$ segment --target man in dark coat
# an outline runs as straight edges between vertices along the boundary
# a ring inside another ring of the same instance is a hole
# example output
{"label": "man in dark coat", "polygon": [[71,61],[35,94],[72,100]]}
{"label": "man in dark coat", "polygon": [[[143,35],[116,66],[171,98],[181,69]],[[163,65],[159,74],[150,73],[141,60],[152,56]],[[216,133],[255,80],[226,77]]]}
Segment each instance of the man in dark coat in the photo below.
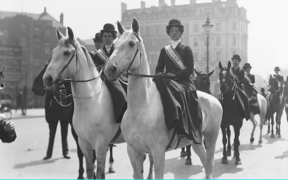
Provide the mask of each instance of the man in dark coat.
{"label": "man in dark coat", "polygon": [[231,58],[233,66],[230,70],[230,72],[233,78],[237,85],[234,90],[236,91],[236,97],[235,97],[238,103],[238,105],[240,108],[242,114],[248,121],[250,118],[250,110],[248,98],[245,92],[244,93],[244,89],[243,85],[245,80],[245,73],[243,69],[239,67],[239,63],[241,62],[241,59],[239,55],[236,54]]}
{"label": "man in dark coat", "polygon": [[170,77],[169,78],[157,77],[153,79],[160,93],[164,110],[165,119],[168,130],[175,128],[178,138],[186,137],[197,144],[202,144],[202,116],[201,109],[198,103],[198,98],[195,85],[194,84],[192,76],[194,69],[194,62],[192,50],[189,46],[183,45],[181,43],[181,37],[184,31],[184,27],[178,19],[171,19],[166,29],[167,34],[171,37],[171,44],[164,47],[161,50],[156,69],[156,74],[160,76],[162,75]]}
{"label": "man in dark coat", "polygon": [[[68,95],[65,89],[65,86],[62,84],[57,91],[58,91],[62,94],[54,94],[54,97],[50,92],[46,92],[45,101],[45,114],[46,120],[49,126],[49,140],[48,147],[46,155],[46,157],[44,157],[44,160],[49,159],[51,158],[53,151],[53,146],[58,123],[60,120],[61,129],[62,151],[63,157],[67,159],[70,159],[67,139],[68,131],[68,127],[69,121],[71,121],[73,115],[72,111],[73,111],[71,106],[68,104],[71,104],[71,100],[68,98],[63,95]],[[69,107],[62,107],[59,103],[63,105],[64,105]]]}
{"label": "man in dark coat", "polygon": [[250,73],[252,66],[251,67],[250,63],[245,63],[243,67],[243,68],[245,72],[245,77],[243,85],[244,85],[244,90],[248,98],[251,112],[253,112],[254,116],[256,114],[260,114],[260,110],[257,97],[258,92],[257,91],[254,86],[255,82],[255,77],[254,75]]}
{"label": "man in dark coat", "polygon": [[273,75],[282,85],[284,83],[284,79],[282,75],[279,74],[280,70],[280,69],[277,65],[274,69],[275,74]]}
{"label": "man in dark coat", "polygon": [[[106,63],[109,59],[110,55],[112,54],[114,50],[114,46],[113,42],[116,38],[117,33],[113,24],[108,23],[104,25],[103,30],[101,30],[101,37],[103,41],[104,45],[102,48],[90,53],[96,67],[97,67],[98,71],[100,71],[105,67]],[[119,81],[120,80],[110,81],[106,80],[104,73],[102,73],[102,79],[105,83],[111,94],[114,110],[115,118],[116,122],[120,123],[124,114],[124,113],[127,108],[127,102],[126,93],[123,87]]]}

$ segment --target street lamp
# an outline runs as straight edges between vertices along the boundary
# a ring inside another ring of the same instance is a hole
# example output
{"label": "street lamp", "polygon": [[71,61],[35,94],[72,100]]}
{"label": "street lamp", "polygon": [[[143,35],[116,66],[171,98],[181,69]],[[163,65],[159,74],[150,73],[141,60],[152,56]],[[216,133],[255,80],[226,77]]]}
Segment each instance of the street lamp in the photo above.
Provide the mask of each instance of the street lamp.
{"label": "street lamp", "polygon": [[209,72],[209,38],[210,32],[213,27],[213,26],[214,25],[210,24],[209,15],[208,16],[206,22],[202,27],[204,28],[207,38],[207,75]]}

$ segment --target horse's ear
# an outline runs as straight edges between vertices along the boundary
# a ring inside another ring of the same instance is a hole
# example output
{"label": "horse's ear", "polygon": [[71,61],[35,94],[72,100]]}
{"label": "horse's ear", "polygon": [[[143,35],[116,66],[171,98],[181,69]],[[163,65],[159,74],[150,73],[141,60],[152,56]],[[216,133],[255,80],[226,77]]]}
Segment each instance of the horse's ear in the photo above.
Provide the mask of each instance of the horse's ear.
{"label": "horse's ear", "polygon": [[208,75],[209,78],[212,74],[213,74],[215,70],[211,71]]}
{"label": "horse's ear", "polygon": [[139,25],[138,20],[137,22],[136,18],[133,18],[132,26],[133,32],[138,33],[139,31],[139,27],[140,29]]}
{"label": "horse's ear", "polygon": [[224,68],[223,67],[221,61],[219,61],[218,66],[220,70]]}
{"label": "horse's ear", "polygon": [[74,34],[71,28],[69,27],[67,27],[68,31],[68,36],[70,40],[74,40]]}
{"label": "horse's ear", "polygon": [[200,74],[195,68],[195,71],[198,77],[199,75],[200,77]]}
{"label": "horse's ear", "polygon": [[228,61],[228,67],[226,68],[230,69],[231,67],[231,63],[232,62]]}
{"label": "horse's ear", "polygon": [[56,28],[56,35],[58,39],[59,40],[63,38],[65,36],[58,30],[60,29]]}
{"label": "horse's ear", "polygon": [[117,23],[118,32],[122,35],[125,30],[126,30],[121,24],[118,20]]}

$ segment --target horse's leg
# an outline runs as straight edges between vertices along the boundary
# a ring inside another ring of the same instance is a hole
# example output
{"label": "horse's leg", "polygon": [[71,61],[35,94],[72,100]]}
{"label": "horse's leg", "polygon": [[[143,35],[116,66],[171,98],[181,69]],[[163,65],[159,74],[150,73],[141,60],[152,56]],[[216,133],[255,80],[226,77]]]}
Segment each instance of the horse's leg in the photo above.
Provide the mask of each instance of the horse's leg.
{"label": "horse's leg", "polygon": [[272,138],[276,137],[274,135],[274,127],[273,129],[274,125],[274,112],[271,116],[271,138]]}
{"label": "horse's leg", "polygon": [[229,125],[227,126],[221,124],[222,139],[223,147],[223,151],[222,164],[228,164],[227,154],[226,147],[227,140],[226,133],[226,128],[230,126]]}
{"label": "horse's leg", "polygon": [[72,122],[71,124],[71,128],[72,134],[77,146],[77,154],[79,162],[78,178],[76,179],[84,179],[83,173],[84,175],[83,160],[83,154],[80,148],[78,141],[78,136],[75,131],[73,125],[72,127]]}
{"label": "horse's leg", "polygon": [[156,147],[152,149],[152,155],[154,164],[155,178],[156,179],[163,179],[164,177],[164,173],[165,157],[165,151],[164,147],[163,149],[157,147],[157,145],[155,145]]}
{"label": "horse's leg", "polygon": [[80,145],[81,150],[83,153],[85,157],[86,165],[86,169],[87,179],[93,179],[94,177],[94,163],[92,162],[93,156],[93,148],[88,146],[90,146],[90,144],[88,145],[78,137],[79,147]]}
{"label": "horse's leg", "polygon": [[[226,128],[227,132],[226,132],[228,139],[227,154],[228,157],[231,156],[231,142],[230,144],[231,132],[229,124]],[[228,164],[228,161],[227,162]]]}
{"label": "horse's leg", "polygon": [[259,144],[262,144],[263,140],[262,142],[262,133],[263,127],[265,120],[265,113],[267,112],[263,111],[265,112],[260,112],[259,116],[260,118],[260,131]]}
{"label": "horse's leg", "polygon": [[[181,148],[180,158],[181,157],[183,157],[181,158],[186,157],[187,153],[185,151],[185,147]],[[186,149],[187,149],[187,148],[186,147]]]}
{"label": "horse's leg", "polygon": [[143,156],[144,157],[142,153],[137,152],[133,146],[128,144],[127,142],[127,150],[129,158],[133,168],[133,178],[136,179],[143,179],[143,164],[144,160]]}
{"label": "horse's leg", "polygon": [[110,151],[109,166],[109,171],[107,172],[111,173],[115,173],[114,167],[113,166],[114,162],[113,153],[113,147],[114,145],[113,144],[109,144]]}
{"label": "horse's leg", "polygon": [[101,143],[101,140],[97,140],[99,141],[94,145],[94,147],[96,154],[97,167],[96,174],[96,179],[105,179],[105,171],[106,157],[108,149],[108,146],[105,146],[105,143]]}
{"label": "horse's leg", "polygon": [[187,145],[189,146],[186,146],[187,158],[186,156],[185,164],[188,165],[192,165],[191,154],[191,145]]}
{"label": "horse's leg", "polygon": [[153,179],[153,159],[152,155],[148,154],[149,156],[150,167],[149,168],[149,173],[147,179]]}
{"label": "horse's leg", "polygon": [[[269,114],[267,115],[266,116],[266,120],[268,127],[267,134],[271,133],[270,132],[270,123],[271,115]],[[268,113],[268,112],[267,111],[267,113]]]}
{"label": "horse's leg", "polygon": [[276,115],[276,124],[277,134],[280,139],[281,135],[281,118],[283,113],[283,109],[281,107],[280,111],[279,109]]}
{"label": "horse's leg", "polygon": [[[219,133],[219,128],[218,130],[215,126],[215,129],[209,132],[205,132],[204,134],[204,138],[206,143],[206,152],[205,157],[207,158],[203,158],[202,163],[206,159],[205,165],[203,164],[205,169],[206,179],[213,179],[212,174],[213,176],[214,158],[216,145]],[[204,152],[205,152],[204,148],[203,151]]]}
{"label": "horse's leg", "polygon": [[[212,178],[212,168],[211,170],[209,165],[208,167],[208,164],[204,146],[204,144],[198,145],[200,144],[194,144],[193,142],[192,146],[194,151],[198,156],[200,158],[201,162],[204,167],[206,176],[206,179],[208,179]],[[211,144],[210,144],[209,140],[207,141],[206,142],[207,149],[210,148]],[[205,140],[206,140],[206,136],[205,135]]]}
{"label": "horse's leg", "polygon": [[250,143],[253,143],[254,141],[254,135],[256,127],[257,124],[253,113],[251,111],[250,116],[250,121],[251,121],[253,126],[250,139]]}
{"label": "horse's leg", "polygon": [[242,126],[242,123],[240,124],[233,125],[235,134],[234,142],[234,146],[235,160],[235,164],[237,165],[241,165],[242,163],[240,157],[239,146],[239,142],[240,130]]}

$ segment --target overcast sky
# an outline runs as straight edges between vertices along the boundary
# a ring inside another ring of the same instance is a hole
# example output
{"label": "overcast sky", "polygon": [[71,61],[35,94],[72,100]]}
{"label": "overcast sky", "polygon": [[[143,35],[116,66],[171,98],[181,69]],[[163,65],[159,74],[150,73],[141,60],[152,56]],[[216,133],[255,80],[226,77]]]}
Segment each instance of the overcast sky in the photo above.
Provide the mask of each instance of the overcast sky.
{"label": "overcast sky", "polygon": [[[268,73],[273,73],[274,66],[280,66],[281,69],[288,68],[288,0],[238,0],[238,5],[247,9],[247,17],[251,22],[248,27],[248,61],[253,65],[252,72],[266,77]],[[72,28],[76,37],[83,39],[90,39],[94,36],[96,32],[100,31],[105,23],[114,23],[118,20],[121,21],[121,2],[127,3],[127,9],[140,8],[140,0],[0,0],[0,11],[11,11],[35,13],[42,13],[45,5],[47,9],[47,12],[57,19],[59,19],[60,13],[64,12],[64,25]],[[153,5],[158,5],[158,0],[145,0],[147,8]],[[188,4],[190,0],[176,0],[176,4]],[[197,3],[210,2],[213,0],[197,0]],[[166,4],[170,5],[170,0],[166,0]]]}

